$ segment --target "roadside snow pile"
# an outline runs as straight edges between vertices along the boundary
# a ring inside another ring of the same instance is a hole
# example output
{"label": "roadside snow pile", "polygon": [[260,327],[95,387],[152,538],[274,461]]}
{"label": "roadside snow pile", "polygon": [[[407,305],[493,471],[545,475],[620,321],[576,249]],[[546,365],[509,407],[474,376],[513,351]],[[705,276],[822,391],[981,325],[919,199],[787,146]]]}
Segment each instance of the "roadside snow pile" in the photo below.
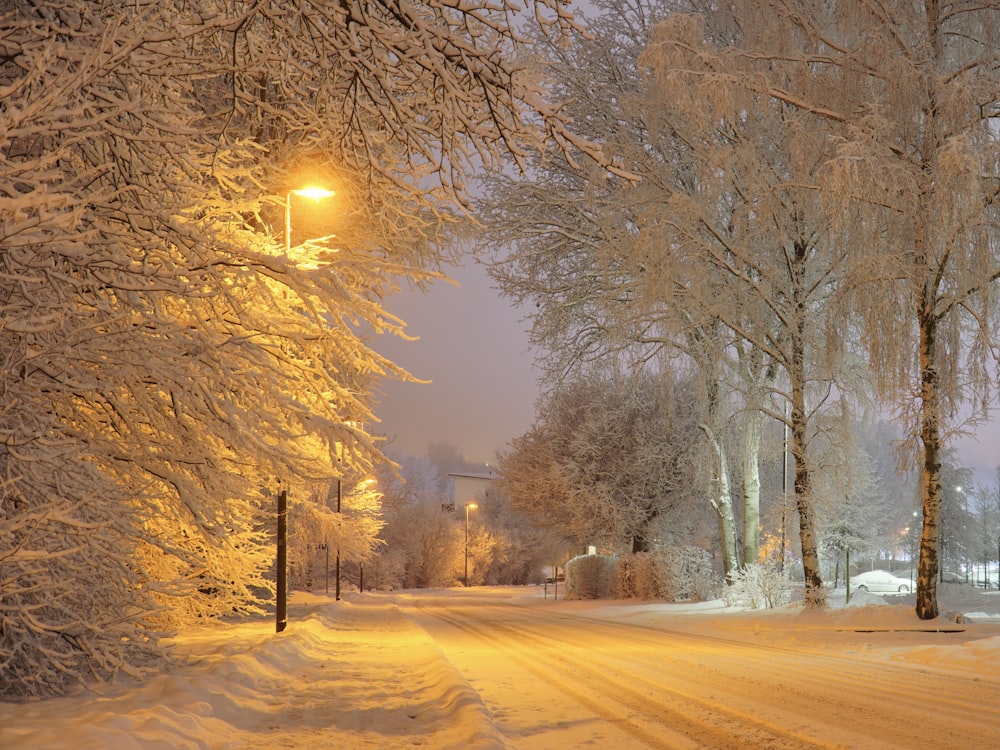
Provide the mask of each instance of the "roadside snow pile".
{"label": "roadside snow pile", "polygon": [[427,635],[390,604],[357,606],[342,600],[334,609],[329,598],[296,594],[289,609],[289,625],[283,634],[274,633],[274,620],[241,621],[238,625],[218,622],[186,632],[173,640],[174,649],[187,663],[139,685],[123,684],[65,698],[18,704],[0,702],[0,747],[4,750],[129,750],[234,749],[329,746],[335,737],[339,747],[385,748],[387,736],[402,744],[427,744],[436,748],[502,747],[478,695],[456,673]]}

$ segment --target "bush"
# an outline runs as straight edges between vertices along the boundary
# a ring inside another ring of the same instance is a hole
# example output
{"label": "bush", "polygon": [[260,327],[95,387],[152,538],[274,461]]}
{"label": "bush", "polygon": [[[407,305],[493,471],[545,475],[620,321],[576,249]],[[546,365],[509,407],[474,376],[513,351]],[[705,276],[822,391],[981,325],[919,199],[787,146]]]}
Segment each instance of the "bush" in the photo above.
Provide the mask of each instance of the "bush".
{"label": "bush", "polygon": [[787,604],[790,600],[795,585],[784,571],[779,571],[776,563],[753,563],[746,565],[738,571],[730,575],[731,585],[725,589],[723,596],[726,606],[739,606],[753,609],[778,607]]}
{"label": "bush", "polygon": [[649,553],[638,553],[620,557],[612,587],[616,598],[659,599],[669,601],[702,601],[717,596],[720,582],[712,571],[710,558],[707,552],[697,547],[680,547]]}
{"label": "bush", "polygon": [[611,582],[618,564],[617,558],[603,555],[582,555],[571,559],[565,564],[566,584],[566,599],[598,599],[611,597]]}

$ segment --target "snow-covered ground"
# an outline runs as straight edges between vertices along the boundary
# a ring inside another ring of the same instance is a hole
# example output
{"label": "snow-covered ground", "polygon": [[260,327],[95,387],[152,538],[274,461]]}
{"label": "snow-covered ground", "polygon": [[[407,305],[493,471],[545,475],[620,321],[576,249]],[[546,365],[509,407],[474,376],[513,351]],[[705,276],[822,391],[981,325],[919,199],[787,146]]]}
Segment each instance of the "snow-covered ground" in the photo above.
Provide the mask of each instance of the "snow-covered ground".
{"label": "snow-covered ground", "polygon": [[[778,646],[802,657],[804,672],[823,659],[837,658],[836,683],[815,704],[819,714],[827,697],[863,694],[876,670],[915,669],[912,690],[924,702],[935,683],[970,684],[991,697],[966,719],[961,695],[948,695],[948,718],[963,743],[951,744],[942,728],[922,747],[1000,748],[1000,594],[952,585],[942,587],[942,609],[950,614],[928,624],[914,618],[911,598],[855,597],[850,608],[837,596],[828,612],[805,613],[798,609],[746,613],[723,608],[720,602],[685,605],[641,602],[554,602],[538,587],[421,591],[347,596],[341,603],[322,596],[295,594],[286,631],[276,635],[271,619],[206,625],[177,636],[173,644],[187,662],[142,683],[97,686],[69,697],[29,703],[0,703],[0,749],[5,750],[66,750],[320,748],[509,748],[611,746],[616,720],[605,715],[567,676],[564,690],[554,681],[536,685],[513,673],[519,660],[530,673],[535,657],[517,658],[519,645],[550,637],[555,641],[595,622],[601,627],[638,626],[634,643],[620,652],[655,662],[656,654],[642,655],[642,638],[666,629],[672,637],[706,638],[757,652]],[[655,717],[633,729],[628,747],[706,747],[658,733]],[[876,747],[833,737],[799,746]],[[609,664],[619,650],[594,646],[594,664]],[[743,714],[758,720],[771,697],[765,693],[752,696],[758,707]],[[441,646],[450,627],[477,637]],[[719,699],[718,716],[730,721],[737,707]],[[790,748],[809,728],[786,727]],[[845,682],[844,665],[858,665],[858,683]],[[522,614],[535,627],[534,635],[515,630]],[[718,656],[734,670],[748,656]],[[877,747],[914,747],[895,743],[890,730]],[[968,745],[969,736],[981,738],[981,745]],[[906,687],[898,704],[907,704]]]}

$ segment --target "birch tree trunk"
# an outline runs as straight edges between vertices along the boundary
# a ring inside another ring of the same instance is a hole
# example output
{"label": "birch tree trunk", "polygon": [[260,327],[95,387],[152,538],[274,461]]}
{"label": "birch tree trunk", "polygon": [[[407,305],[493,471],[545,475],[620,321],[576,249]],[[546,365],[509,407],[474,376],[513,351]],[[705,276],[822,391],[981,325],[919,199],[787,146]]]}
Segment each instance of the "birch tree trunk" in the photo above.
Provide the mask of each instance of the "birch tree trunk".
{"label": "birch tree trunk", "polygon": [[745,565],[759,560],[760,493],[761,485],[759,466],[759,458],[765,414],[760,409],[752,408],[746,413],[743,431],[741,437],[741,457],[743,504],[743,521],[742,561]]}
{"label": "birch tree trunk", "polygon": [[800,242],[795,245],[791,258],[792,292],[795,319],[790,332],[790,355],[787,367],[792,393],[791,416],[792,449],[795,460],[795,474],[794,487],[800,525],[800,538],[805,584],[805,599],[807,606],[820,607],[825,605],[826,597],[821,576],[818,549],[818,541],[812,495],[812,478],[807,456],[808,434],[808,423],[805,400],[806,370],[806,342],[807,296],[804,290],[805,265],[808,252],[807,244]]}
{"label": "birch tree trunk", "polygon": [[923,521],[917,570],[916,613],[922,621],[938,617],[937,586],[939,555],[941,510],[941,440],[938,416],[939,410],[939,390],[937,364],[936,320],[933,309],[933,294],[924,293],[919,316],[920,328],[921,413]]}
{"label": "birch tree trunk", "polygon": [[706,435],[715,457],[714,467],[714,475],[712,480],[713,494],[710,498],[710,502],[717,515],[720,529],[720,539],[723,556],[724,572],[728,583],[731,575],[739,569],[738,549],[735,528],[735,521],[726,452],[724,447],[711,428],[703,423],[700,427]]}

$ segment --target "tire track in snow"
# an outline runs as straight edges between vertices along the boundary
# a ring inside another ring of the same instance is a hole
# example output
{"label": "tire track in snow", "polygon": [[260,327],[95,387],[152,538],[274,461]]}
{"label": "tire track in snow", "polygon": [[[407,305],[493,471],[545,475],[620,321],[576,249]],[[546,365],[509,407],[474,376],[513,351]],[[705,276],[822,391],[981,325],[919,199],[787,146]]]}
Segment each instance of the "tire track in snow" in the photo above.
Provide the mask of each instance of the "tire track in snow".
{"label": "tire track in snow", "polygon": [[497,603],[457,607],[451,601],[445,610],[418,605],[422,612],[452,625],[501,650],[524,670],[571,696],[596,715],[619,726],[648,747],[725,747],[798,748],[819,747],[908,748],[977,747],[989,733],[988,726],[1000,726],[1000,709],[995,698],[998,685],[907,665],[766,644],[747,644],[737,640],[578,616]]}
{"label": "tire track in snow", "polygon": [[[617,669],[595,667],[593,653],[586,648],[571,647],[551,637],[541,636],[533,630],[461,615],[450,609],[448,613],[418,605],[420,611],[490,644],[527,672],[571,697],[596,716],[612,724],[649,748],[760,748],[796,750],[843,748],[842,744],[823,741],[759,718],[752,713],[726,706],[716,698],[706,698],[631,674],[619,674]],[[527,642],[537,646],[526,653]]]}
{"label": "tire track in snow", "polygon": [[[924,665],[882,660],[842,653],[826,654],[793,646],[744,642],[736,639],[654,627],[635,623],[610,623],[599,618],[554,613],[555,619],[568,624],[585,620],[595,628],[608,628],[607,632],[620,634],[622,627],[635,633],[630,640],[658,647],[668,637],[704,644],[703,653],[711,657],[721,644],[736,652],[741,661],[752,663],[754,668],[743,671],[743,678],[762,691],[788,678],[790,669],[798,668],[792,688],[795,692],[821,696],[855,723],[865,714],[874,714],[869,718],[879,734],[892,734],[897,747],[954,747],[971,727],[975,734],[964,747],[975,747],[983,736],[982,727],[994,727],[996,746],[1000,748],[1000,673],[993,680],[954,674],[945,669],[935,669]],[[896,719],[882,715],[922,704],[926,710]],[[858,700],[859,672],[869,672],[873,678],[862,686],[867,703]],[[720,678],[729,675],[728,664],[715,667]],[[942,735],[942,745],[934,745],[928,733]],[[888,705],[889,710],[880,714],[877,706]],[[895,731],[888,731],[888,724],[896,723]],[[924,720],[933,717],[930,728]],[[902,741],[909,736],[911,745]],[[834,689],[838,686],[842,689],[838,695]]]}
{"label": "tire track in snow", "polygon": [[[783,681],[788,683],[785,700],[800,702],[805,710],[821,696],[828,710],[844,717],[844,726],[860,731],[861,725],[870,726],[871,742],[887,736],[894,738],[892,747],[976,747],[975,739],[983,736],[982,727],[996,727],[996,747],[1000,747],[1000,679],[985,680],[978,674],[973,677],[918,665],[839,653],[825,654],[792,646],[746,642],[729,638],[660,628],[637,623],[615,623],[604,619],[555,613],[554,619],[568,625],[585,620],[593,628],[621,638],[622,629],[628,629],[632,642],[644,642],[656,648],[666,636],[704,645],[704,653],[713,654],[721,644],[730,650],[724,662],[714,667],[718,680],[732,676],[731,654],[754,666],[743,671],[743,679],[751,681],[748,692],[769,690]],[[859,681],[861,671],[870,674],[871,680]]]}

